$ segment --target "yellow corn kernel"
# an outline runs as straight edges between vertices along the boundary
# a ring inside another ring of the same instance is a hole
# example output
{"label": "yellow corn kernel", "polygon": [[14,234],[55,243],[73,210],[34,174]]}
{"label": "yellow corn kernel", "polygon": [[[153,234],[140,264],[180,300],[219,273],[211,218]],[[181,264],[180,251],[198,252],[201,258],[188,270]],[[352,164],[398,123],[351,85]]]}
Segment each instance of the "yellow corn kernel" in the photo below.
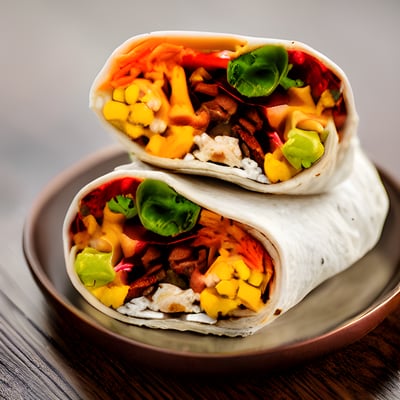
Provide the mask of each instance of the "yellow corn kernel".
{"label": "yellow corn kernel", "polygon": [[237,289],[238,291],[239,281],[236,279],[230,279],[228,280],[222,280],[217,284],[215,288],[219,295],[228,297],[229,299],[233,299],[236,297]]}
{"label": "yellow corn kernel", "polygon": [[96,298],[100,300],[107,286],[102,286],[93,288],[88,287],[88,289]]}
{"label": "yellow corn kernel", "polygon": [[289,163],[284,157],[280,149],[278,148],[272,153],[267,153],[264,160],[264,170],[266,175],[271,183],[275,183],[281,181],[285,181],[289,179],[299,171],[289,164]]}
{"label": "yellow corn kernel", "polygon": [[235,270],[238,275],[239,279],[246,280],[249,278],[251,272],[249,268],[242,259],[237,259],[233,264],[233,266]]}
{"label": "yellow corn kernel", "polygon": [[253,286],[258,287],[262,284],[263,280],[265,275],[260,271],[255,270],[251,270],[251,272],[250,276],[247,281],[247,282]]}
{"label": "yellow corn kernel", "polygon": [[153,121],[154,117],[154,113],[146,104],[142,103],[135,103],[130,106],[131,111],[129,115],[129,121],[133,123],[134,124],[139,124],[144,126],[148,126]]}
{"label": "yellow corn kernel", "polygon": [[232,265],[218,258],[217,259],[212,265],[208,271],[210,273],[217,275],[219,279],[224,280],[228,280],[232,278],[234,274],[234,270]]}
{"label": "yellow corn kernel", "polygon": [[138,85],[134,83],[133,83],[126,88],[124,92],[124,98],[126,103],[131,105],[135,104],[138,100],[139,98],[139,94],[140,90]]}
{"label": "yellow corn kernel", "polygon": [[203,310],[212,318],[217,319],[219,315],[223,316],[227,315],[233,311],[239,306],[239,302],[235,299],[223,298],[219,296],[215,288],[206,288],[201,292],[200,297],[200,305]]}
{"label": "yellow corn kernel", "polygon": [[193,137],[194,129],[190,126],[171,126],[168,131],[168,136],[165,137],[155,133],[151,138],[145,149],[148,153],[161,157],[169,158],[173,159],[178,158],[182,158],[190,151],[193,144]]}
{"label": "yellow corn kernel", "polygon": [[106,289],[105,292],[102,297],[102,302],[107,306],[112,307],[115,309],[123,305],[129,289],[129,285],[124,285],[122,286],[116,286],[109,288]]}
{"label": "yellow corn kernel", "polygon": [[103,110],[103,115],[106,120],[126,120],[128,117],[130,111],[129,107],[125,104],[117,101],[110,100],[104,105]]}
{"label": "yellow corn kernel", "polygon": [[329,89],[326,89],[321,95],[316,107],[318,115],[319,114],[321,114],[325,108],[331,108],[335,106],[335,101]]}
{"label": "yellow corn kernel", "polygon": [[144,135],[146,130],[145,129],[142,125],[137,125],[126,122],[123,126],[122,130],[129,136],[134,139],[136,139]]}
{"label": "yellow corn kernel", "polygon": [[124,88],[123,88],[119,87],[121,88],[116,88],[113,90],[112,97],[113,100],[124,103],[125,101],[125,92]]}
{"label": "yellow corn kernel", "polygon": [[123,305],[129,289],[128,285],[112,286],[111,287],[105,286],[92,290],[92,294],[96,296],[102,303],[108,307],[111,307],[115,309]]}
{"label": "yellow corn kernel", "polygon": [[166,138],[158,134],[156,134],[150,138],[150,140],[146,146],[145,150],[149,153],[158,156],[162,157],[163,149],[165,149],[166,139]]}
{"label": "yellow corn kernel", "polygon": [[237,294],[237,298],[242,301],[245,306],[251,310],[258,311],[263,305],[261,298],[261,293],[260,289],[253,286],[243,281],[239,281],[239,286]]}

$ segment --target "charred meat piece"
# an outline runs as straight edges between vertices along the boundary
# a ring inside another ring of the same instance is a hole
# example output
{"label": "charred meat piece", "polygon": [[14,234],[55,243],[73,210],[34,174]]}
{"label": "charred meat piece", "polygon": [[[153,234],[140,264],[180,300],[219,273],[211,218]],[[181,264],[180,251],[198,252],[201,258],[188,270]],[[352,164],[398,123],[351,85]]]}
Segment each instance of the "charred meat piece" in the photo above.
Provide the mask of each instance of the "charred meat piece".
{"label": "charred meat piece", "polygon": [[179,275],[183,275],[189,278],[195,269],[202,271],[207,267],[207,249],[196,249],[185,246],[176,246],[171,252],[168,258],[168,261],[172,270]]}
{"label": "charred meat piece", "polygon": [[169,261],[172,271],[178,276],[183,276],[189,280],[189,285],[195,292],[200,293],[205,287],[203,276],[208,266],[208,250],[205,248],[195,249],[184,246],[179,246],[172,251],[169,257]]}
{"label": "charred meat piece", "polygon": [[219,87],[218,85],[214,83],[196,82],[194,86],[193,85],[193,90],[194,92],[204,94],[212,97],[216,97],[218,95],[219,91]]}
{"label": "charred meat piece", "polygon": [[162,280],[165,276],[165,271],[162,269],[157,272],[151,275],[146,275],[132,282],[129,289],[126,297],[125,302],[129,301],[134,298],[139,297],[151,293],[155,285]]}
{"label": "charred meat piece", "polygon": [[155,246],[148,246],[145,252],[141,258],[141,261],[146,271],[150,269],[150,267],[159,262],[161,258],[161,251]]}
{"label": "charred meat piece", "polygon": [[245,117],[243,117],[239,118],[239,124],[249,133],[253,135],[257,132],[261,130],[263,128],[264,122],[263,118],[261,117],[257,110],[253,108],[254,109],[248,109],[245,114]]}
{"label": "charred meat piece", "polygon": [[217,123],[223,122],[228,123],[232,115],[236,113],[237,109],[237,103],[234,99],[229,96],[222,94],[218,95],[212,100],[202,103],[201,108],[205,108],[209,112],[210,118],[210,122]]}
{"label": "charred meat piece", "polygon": [[260,144],[257,140],[255,136],[245,131],[241,126],[237,125],[233,127],[233,132],[238,135],[242,143],[241,148],[243,152],[246,156],[251,158],[255,160],[260,167],[263,167],[265,154]]}
{"label": "charred meat piece", "polygon": [[251,158],[256,161],[259,166],[263,168],[265,154],[269,147],[269,143],[268,136],[265,132],[265,120],[256,108],[249,108],[243,112],[243,113],[233,125],[232,129],[232,133],[240,139],[240,146],[244,156]]}

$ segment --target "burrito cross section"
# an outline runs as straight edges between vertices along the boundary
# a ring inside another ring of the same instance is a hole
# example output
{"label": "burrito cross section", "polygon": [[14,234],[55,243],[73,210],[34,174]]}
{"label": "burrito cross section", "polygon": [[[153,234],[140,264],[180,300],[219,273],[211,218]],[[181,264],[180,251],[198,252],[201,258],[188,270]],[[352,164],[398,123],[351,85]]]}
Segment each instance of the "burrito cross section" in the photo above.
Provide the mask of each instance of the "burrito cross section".
{"label": "burrito cross section", "polygon": [[64,251],[68,275],[73,285],[88,303],[111,318],[131,325],[234,337],[254,334],[296,305],[317,286],[354,264],[376,245],[382,232],[389,205],[387,194],[375,168],[358,147],[355,153],[355,168],[347,180],[328,193],[304,196],[261,195],[225,182],[157,170],[139,161],[121,166],[87,184],[76,195],[67,212],[63,227]]}
{"label": "burrito cross section", "polygon": [[[345,76],[339,68],[325,57],[303,44],[296,42],[250,38],[217,34],[213,36],[191,34],[155,33],[135,37],[126,42],[113,53],[96,79],[91,90],[91,105],[102,121],[118,135],[128,149],[142,160],[161,167],[228,180],[255,191],[268,192],[293,192],[292,185],[284,185],[288,181],[310,179],[304,171],[322,169],[328,177],[337,168],[324,166],[329,161],[345,158],[349,140],[356,130],[357,120],[350,87]],[[321,191],[320,187],[308,186],[305,191]],[[334,186],[335,180],[326,180],[324,186]],[[339,182],[345,175],[337,172]],[[346,159],[339,163],[350,164]]]}
{"label": "burrito cross section", "polygon": [[71,226],[71,241],[76,250],[74,265],[75,271],[89,292],[105,305],[122,313],[139,317],[154,316],[152,311],[170,314],[183,313],[204,313],[199,319],[211,323],[220,318],[240,316],[246,313],[257,313],[269,298],[269,286],[274,270],[271,258],[259,241],[247,232],[246,228],[232,220],[194,204],[160,180],[124,177],[104,184],[86,195],[80,202],[79,211]]}

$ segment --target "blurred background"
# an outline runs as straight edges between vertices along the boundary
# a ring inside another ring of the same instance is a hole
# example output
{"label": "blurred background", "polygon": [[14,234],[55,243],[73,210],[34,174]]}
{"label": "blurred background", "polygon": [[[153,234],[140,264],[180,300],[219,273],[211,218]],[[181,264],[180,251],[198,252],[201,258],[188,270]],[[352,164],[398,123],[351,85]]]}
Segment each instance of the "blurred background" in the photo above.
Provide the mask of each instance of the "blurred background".
{"label": "blurred background", "polygon": [[[338,64],[347,73],[353,88],[360,121],[359,135],[363,146],[373,160],[398,180],[400,176],[399,148],[400,144],[399,115],[400,67],[399,41],[400,37],[400,4],[399,0],[363,1],[263,0],[204,0],[200,1],[180,0],[123,1],[89,0],[0,0],[1,7],[0,18],[0,127],[0,215],[4,236],[13,232],[16,238],[34,200],[49,181],[62,171],[99,149],[117,143],[102,127],[88,107],[88,92],[94,78],[113,49],[131,36],[155,30],[193,30],[223,32],[298,40],[306,43],[324,53]],[[11,253],[20,253],[20,243],[8,244]]]}

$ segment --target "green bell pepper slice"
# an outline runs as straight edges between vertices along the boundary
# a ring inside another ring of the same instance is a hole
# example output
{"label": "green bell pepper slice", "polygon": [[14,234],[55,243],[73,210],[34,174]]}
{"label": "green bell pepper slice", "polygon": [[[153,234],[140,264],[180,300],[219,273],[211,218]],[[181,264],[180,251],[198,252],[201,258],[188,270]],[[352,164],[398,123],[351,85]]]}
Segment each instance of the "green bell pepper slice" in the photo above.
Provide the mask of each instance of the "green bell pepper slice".
{"label": "green bell pepper slice", "polygon": [[152,179],[146,179],[137,187],[136,198],[136,202],[139,218],[143,226],[147,229],[157,234],[164,236],[174,236],[184,232],[190,231],[196,224],[201,208],[184,197],[179,194],[164,182]]}
{"label": "green bell pepper slice", "polygon": [[124,215],[127,219],[130,219],[136,216],[138,212],[134,201],[132,197],[121,195],[117,195],[108,202],[108,206],[111,211],[116,213],[120,213]]}
{"label": "green bell pepper slice", "polygon": [[93,248],[87,247],[81,252],[77,254],[74,265],[77,274],[82,282],[85,286],[95,288],[103,286],[113,281],[116,274],[111,264],[112,254],[111,252],[107,253],[101,252]]}
{"label": "green bell pepper slice", "polygon": [[296,128],[292,128],[288,133],[288,139],[281,148],[283,154],[290,164],[297,169],[308,168],[324,154],[324,146],[321,142],[319,134],[314,131],[308,131]]}
{"label": "green bell pepper slice", "polygon": [[273,93],[280,83],[286,89],[293,86],[303,86],[302,80],[294,80],[287,77],[289,71],[291,66],[288,65],[288,53],[284,47],[275,45],[267,45],[244,54],[229,62],[227,70],[227,79],[229,84],[238,90],[239,93],[247,97],[255,97],[268,96]]}

